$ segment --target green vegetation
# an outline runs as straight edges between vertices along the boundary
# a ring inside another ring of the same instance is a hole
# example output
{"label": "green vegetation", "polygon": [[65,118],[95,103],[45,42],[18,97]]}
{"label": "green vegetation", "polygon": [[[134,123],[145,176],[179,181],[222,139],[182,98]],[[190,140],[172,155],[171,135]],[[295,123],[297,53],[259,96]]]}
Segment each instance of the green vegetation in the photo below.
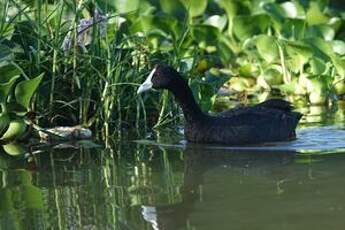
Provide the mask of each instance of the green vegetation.
{"label": "green vegetation", "polygon": [[[167,93],[137,96],[136,88],[154,64],[163,61],[175,67],[188,78],[198,100],[204,110],[215,110],[217,102],[229,100],[216,95],[223,83],[231,90],[257,95],[267,92],[288,96],[296,103],[324,104],[345,94],[345,13],[340,2],[321,0],[286,1],[270,0],[190,0],[126,0],[122,1],[90,0],[79,1],[65,0],[48,1],[34,0],[3,0],[0,4],[0,88],[2,111],[0,118],[0,130],[3,135],[14,122],[23,121],[27,116],[24,112],[34,110],[37,114],[35,122],[43,127],[80,124],[101,131],[104,137],[124,127],[138,127],[142,125],[161,126],[173,121],[178,110]],[[21,135],[15,134],[14,140]],[[32,97],[38,86],[37,93]]]}

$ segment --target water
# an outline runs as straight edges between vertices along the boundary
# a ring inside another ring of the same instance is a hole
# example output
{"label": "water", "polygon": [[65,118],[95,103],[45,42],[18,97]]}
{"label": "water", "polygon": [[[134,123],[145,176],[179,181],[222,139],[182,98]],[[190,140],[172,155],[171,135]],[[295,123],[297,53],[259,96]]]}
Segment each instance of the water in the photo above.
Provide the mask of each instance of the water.
{"label": "water", "polygon": [[261,229],[265,230],[274,229],[345,229],[345,134],[344,125],[340,122],[334,123],[334,117],[323,112],[317,115],[308,116],[298,131],[299,139],[292,142],[240,148],[211,145],[195,145],[184,142],[179,135],[175,136],[165,133],[154,140],[143,140],[116,144],[112,149],[93,148],[71,149],[57,149],[37,154],[31,162],[10,158],[4,154],[0,154],[0,229],[173,229],[206,229]]}

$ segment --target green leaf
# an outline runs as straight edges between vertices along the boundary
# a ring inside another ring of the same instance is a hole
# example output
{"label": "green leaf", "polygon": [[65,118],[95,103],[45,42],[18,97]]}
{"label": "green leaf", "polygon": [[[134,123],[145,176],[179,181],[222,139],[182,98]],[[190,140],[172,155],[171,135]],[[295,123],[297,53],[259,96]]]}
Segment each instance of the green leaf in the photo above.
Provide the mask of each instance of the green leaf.
{"label": "green leaf", "polygon": [[311,73],[314,75],[321,75],[325,72],[327,68],[326,69],[326,64],[323,60],[316,57],[312,57],[314,58],[311,58],[310,63],[311,69]]}
{"label": "green leaf", "polygon": [[234,20],[233,31],[236,37],[242,41],[249,38],[262,33],[265,33],[268,28],[270,24],[270,19],[268,15],[262,14],[261,15],[247,16],[238,16],[234,17]]}
{"label": "green leaf", "polygon": [[239,69],[239,73],[241,77],[256,77],[258,76],[260,71],[259,70],[255,65],[251,63],[249,63],[242,65]]}
{"label": "green leaf", "polygon": [[227,20],[225,15],[219,16],[221,15],[214,15],[210,17],[205,20],[204,24],[210,25],[215,27],[219,29],[221,31],[225,28],[227,21]]}
{"label": "green leaf", "polygon": [[330,60],[330,57],[336,54],[333,51],[331,44],[328,42],[319,37],[315,37],[311,38],[305,39],[305,43],[309,44],[313,49],[314,55],[316,55],[320,58],[324,59],[326,61]]}
{"label": "green leaf", "polygon": [[19,76],[14,76],[16,77],[12,77],[9,81],[5,83],[1,83],[0,86],[0,103],[6,103],[7,99],[8,96],[10,91],[11,91],[12,87],[16,80]]}
{"label": "green leaf", "polygon": [[243,11],[245,8],[242,2],[237,0],[217,0],[218,5],[223,8],[226,12],[229,20],[230,20],[239,13],[240,13],[241,9]]}
{"label": "green leaf", "polygon": [[182,19],[185,17],[186,13],[186,11],[183,5],[180,1],[174,0],[159,0],[162,11],[166,13],[174,16],[178,18]]}
{"label": "green leaf", "polygon": [[298,72],[309,60],[315,53],[307,43],[300,41],[287,41],[283,44],[285,44],[285,48],[290,59],[291,66],[289,67],[294,69],[294,72]]}
{"label": "green leaf", "polygon": [[130,29],[132,33],[139,32],[143,32],[149,35],[152,33],[157,34],[157,33],[166,38],[167,34],[173,36],[176,40],[176,38],[180,37],[181,29],[180,25],[177,20],[173,17],[169,16],[157,16],[149,15],[147,16],[141,16],[138,20],[134,22]]}
{"label": "green leaf", "polygon": [[276,61],[274,60],[279,60],[279,49],[277,43],[276,38],[271,36],[265,35],[261,35],[257,37],[256,42],[256,46],[260,55],[266,62],[270,63]]}
{"label": "green leaf", "polygon": [[320,24],[328,22],[329,19],[328,18],[322,11],[322,6],[320,6],[318,2],[310,1],[309,6],[306,17],[306,20],[309,25],[313,25]]}
{"label": "green leaf", "polygon": [[198,16],[203,14],[206,9],[208,1],[209,0],[180,0],[188,11],[190,16],[193,17]]}
{"label": "green leaf", "polygon": [[341,55],[345,55],[345,42],[340,40],[336,40],[332,42],[333,51],[338,54]]}
{"label": "green leaf", "polygon": [[8,114],[9,113],[4,112],[0,114],[0,137],[5,133],[9,126],[10,122],[10,118]]}
{"label": "green leaf", "polygon": [[345,60],[343,60],[337,56],[334,56],[331,58],[334,65],[338,73],[341,77],[345,77]]}
{"label": "green leaf", "polygon": [[122,14],[132,12],[138,10],[140,4],[140,0],[117,0],[113,2],[118,12]]}
{"label": "green leaf", "polygon": [[333,28],[330,26],[321,24],[319,25],[315,25],[308,28],[306,35],[307,38],[312,37],[310,38],[317,37],[322,37],[324,40],[329,41],[333,40],[335,36],[335,32]]}
{"label": "green leaf", "polygon": [[218,42],[219,33],[218,29],[212,26],[206,25],[194,25],[191,29],[193,39],[196,41],[205,43],[207,45],[216,45]]}
{"label": "green leaf", "polygon": [[280,23],[282,23],[285,17],[285,13],[284,11],[280,5],[275,3],[268,3],[264,5],[263,8],[274,20]]}
{"label": "green leaf", "polygon": [[306,23],[305,20],[299,19],[286,19],[283,25],[281,30],[281,34],[286,38],[288,39],[299,40],[304,38],[305,31],[306,27]]}
{"label": "green leaf", "polygon": [[341,28],[343,24],[343,20],[342,22],[341,18],[337,17],[334,17],[330,19],[327,24],[328,25],[333,28],[333,30],[337,33]]}
{"label": "green leaf", "polygon": [[21,74],[21,72],[18,68],[11,64],[5,64],[2,66],[0,66],[0,83],[5,83],[11,80],[12,78],[17,76]]}
{"label": "green leaf", "polygon": [[5,61],[9,61],[13,60],[14,56],[10,48],[4,45],[0,44],[0,63],[4,62]]}
{"label": "green leaf", "polygon": [[284,13],[284,16],[290,18],[304,18],[305,16],[305,12],[303,8],[299,3],[298,1],[286,1],[288,2],[281,3],[280,6]]}
{"label": "green leaf", "polygon": [[262,74],[265,81],[270,85],[279,85],[283,83],[283,75],[282,70],[280,66],[270,66],[269,68],[265,69],[263,73]]}
{"label": "green leaf", "polygon": [[32,96],[36,90],[41,81],[43,77],[43,73],[38,76],[38,77],[28,80],[23,81],[17,84],[16,88],[15,89],[15,96],[17,103],[23,106],[28,109],[29,109],[30,103]]}

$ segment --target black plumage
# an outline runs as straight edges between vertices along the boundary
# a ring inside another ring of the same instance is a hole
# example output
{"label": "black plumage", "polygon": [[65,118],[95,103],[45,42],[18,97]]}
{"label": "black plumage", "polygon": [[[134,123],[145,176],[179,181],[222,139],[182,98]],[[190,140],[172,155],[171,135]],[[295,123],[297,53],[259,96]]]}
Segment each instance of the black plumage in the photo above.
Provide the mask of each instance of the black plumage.
{"label": "black plumage", "polygon": [[[291,140],[296,138],[295,129],[302,115],[300,113],[292,111],[292,107],[289,102],[279,99],[272,99],[253,106],[235,108],[213,115],[202,112],[194,98],[191,90],[187,83],[179,74],[176,70],[168,66],[158,65],[153,72],[151,78],[146,81],[150,80],[150,88],[161,89],[167,89],[172,93],[182,109],[185,119],[185,136],[188,141],[200,143],[218,143],[230,145],[242,145]],[[140,92],[147,90],[139,90],[137,91]]]}

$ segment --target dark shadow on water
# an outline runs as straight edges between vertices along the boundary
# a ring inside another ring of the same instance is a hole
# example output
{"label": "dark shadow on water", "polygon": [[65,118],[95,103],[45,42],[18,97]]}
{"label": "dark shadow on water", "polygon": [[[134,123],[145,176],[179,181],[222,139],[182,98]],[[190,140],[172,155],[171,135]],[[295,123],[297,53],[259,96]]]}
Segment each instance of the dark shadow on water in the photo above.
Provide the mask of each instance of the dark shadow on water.
{"label": "dark shadow on water", "polygon": [[141,212],[144,219],[152,225],[153,229],[165,229],[169,230],[178,229],[185,227],[189,217],[193,210],[194,204],[200,200],[200,188],[203,184],[203,176],[206,172],[215,168],[225,168],[239,175],[244,174],[248,176],[252,174],[256,176],[261,175],[274,174],[279,171],[278,178],[289,172],[284,172],[284,167],[294,161],[297,152],[270,152],[264,153],[237,151],[222,149],[206,149],[205,145],[191,144],[187,144],[184,154],[184,179],[181,188],[182,201],[176,204],[168,205],[143,205]]}

